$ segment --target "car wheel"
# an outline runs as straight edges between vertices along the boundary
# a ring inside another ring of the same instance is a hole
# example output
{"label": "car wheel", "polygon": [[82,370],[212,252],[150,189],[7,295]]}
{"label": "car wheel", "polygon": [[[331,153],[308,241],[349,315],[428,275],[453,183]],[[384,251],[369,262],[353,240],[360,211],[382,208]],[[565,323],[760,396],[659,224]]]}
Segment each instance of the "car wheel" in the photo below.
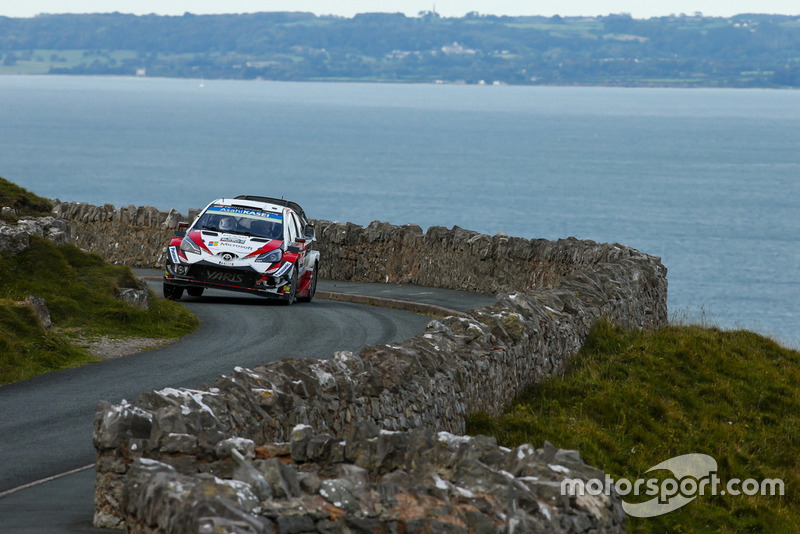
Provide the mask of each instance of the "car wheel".
{"label": "car wheel", "polygon": [[292,272],[291,288],[288,297],[285,301],[286,305],[290,305],[294,303],[297,299],[297,290],[299,273],[296,265],[295,265]]}
{"label": "car wheel", "polygon": [[163,296],[167,299],[176,301],[180,300],[184,292],[184,288],[173,284],[163,283],[162,286]]}
{"label": "car wheel", "polygon": [[202,296],[204,292],[204,288],[200,287],[191,287],[186,290],[188,294],[189,295],[193,297],[198,297]]}
{"label": "car wheel", "polygon": [[316,263],[312,272],[312,276],[309,288],[308,296],[300,297],[296,300],[304,302],[311,302],[314,296],[316,291],[317,281],[317,276],[319,265]]}

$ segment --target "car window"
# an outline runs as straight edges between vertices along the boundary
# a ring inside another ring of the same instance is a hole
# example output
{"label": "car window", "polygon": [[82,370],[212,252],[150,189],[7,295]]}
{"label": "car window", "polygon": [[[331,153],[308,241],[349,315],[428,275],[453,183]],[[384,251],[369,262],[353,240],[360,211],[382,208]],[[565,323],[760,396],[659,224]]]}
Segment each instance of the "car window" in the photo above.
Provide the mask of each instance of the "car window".
{"label": "car window", "polygon": [[258,237],[273,239],[283,239],[283,220],[280,214],[227,206],[212,206],[195,221],[194,228],[209,231],[241,234]]}
{"label": "car window", "polygon": [[235,227],[237,223],[235,218],[230,216],[220,214],[214,211],[207,211],[198,220],[195,225],[195,228],[203,230],[218,231],[230,231]]}
{"label": "car window", "polygon": [[261,219],[250,220],[249,233],[257,237],[272,239],[283,239],[283,230],[282,225],[279,220]]}
{"label": "car window", "polygon": [[301,228],[299,222],[297,215],[293,212],[292,212],[291,216],[292,222],[295,228],[295,233],[298,237],[302,236]]}
{"label": "car window", "polygon": [[290,216],[287,221],[287,227],[289,235],[289,242],[294,242],[297,238],[297,233],[296,224],[294,223],[294,219]]}

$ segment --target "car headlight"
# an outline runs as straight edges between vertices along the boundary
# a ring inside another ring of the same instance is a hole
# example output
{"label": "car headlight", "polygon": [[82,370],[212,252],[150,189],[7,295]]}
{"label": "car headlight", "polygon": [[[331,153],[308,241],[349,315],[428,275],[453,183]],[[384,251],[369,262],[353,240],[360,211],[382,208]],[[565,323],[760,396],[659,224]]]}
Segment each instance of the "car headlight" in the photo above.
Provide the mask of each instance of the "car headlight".
{"label": "car headlight", "polygon": [[275,263],[281,261],[282,257],[282,249],[276,249],[269,252],[261,254],[255,259],[255,262],[271,263]]}
{"label": "car headlight", "polygon": [[201,254],[201,250],[199,246],[191,239],[187,235],[182,241],[180,247],[184,252],[190,252],[196,254]]}

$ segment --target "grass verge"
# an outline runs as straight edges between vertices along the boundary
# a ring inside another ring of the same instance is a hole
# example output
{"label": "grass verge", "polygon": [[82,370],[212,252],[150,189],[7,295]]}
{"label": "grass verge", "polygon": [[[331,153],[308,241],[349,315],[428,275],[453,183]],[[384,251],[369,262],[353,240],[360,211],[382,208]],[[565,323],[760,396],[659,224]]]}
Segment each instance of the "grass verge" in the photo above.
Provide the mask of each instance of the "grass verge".
{"label": "grass verge", "polygon": [[0,178],[0,206],[11,207],[17,215],[9,213],[4,213],[0,214],[0,218],[10,223],[15,223],[19,216],[32,216],[41,217],[51,215],[52,202],[46,198],[40,197],[13,183],[1,177]]}
{"label": "grass verge", "polygon": [[[128,267],[111,265],[97,255],[86,253],[71,245],[58,245],[34,236],[29,250],[14,256],[0,255],[0,384],[21,380],[46,372],[84,364],[94,359],[76,342],[78,337],[96,336],[174,338],[193,331],[197,326],[197,319],[178,303],[151,297],[149,310],[141,310],[115,298],[119,288],[133,286],[133,274]],[[30,294],[45,299],[53,324],[50,330],[40,328],[30,309],[19,305]]]}
{"label": "grass verge", "polygon": [[[529,442],[539,447],[547,440],[561,448],[577,449],[587,462],[605,471],[615,479],[626,478],[632,481],[654,477],[645,471],[659,463],[681,454],[706,453],[717,460],[719,477],[723,484],[733,479],[783,479],[785,486],[785,496],[705,495],[671,513],[648,519],[628,518],[628,532],[717,532],[722,533],[795,532],[800,521],[800,459],[797,454],[800,438],[800,354],[759,335],[744,331],[726,331],[696,326],[669,326],[656,332],[626,331],[602,322],[595,327],[581,352],[573,359],[564,377],[555,377],[531,388],[514,401],[504,415],[496,419],[483,414],[473,414],[468,421],[468,433],[495,435],[500,443],[510,447]],[[651,497],[624,497],[629,502],[643,502]]]}

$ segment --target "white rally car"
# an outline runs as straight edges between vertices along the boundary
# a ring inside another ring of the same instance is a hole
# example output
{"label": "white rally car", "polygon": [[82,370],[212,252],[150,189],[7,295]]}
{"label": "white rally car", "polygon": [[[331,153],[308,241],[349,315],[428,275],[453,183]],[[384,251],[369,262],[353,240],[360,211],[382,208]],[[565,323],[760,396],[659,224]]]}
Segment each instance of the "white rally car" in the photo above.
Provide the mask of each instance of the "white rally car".
{"label": "white rally car", "polygon": [[319,252],[311,249],[315,239],[314,230],[301,207],[294,202],[274,198],[244,195],[229,199],[217,199],[210,203],[191,224],[181,223],[168,247],[168,255],[163,281],[163,293],[166,298],[179,300],[185,291],[192,296],[201,296],[205,288],[212,288],[245,292],[283,300],[290,305],[294,300],[310,302],[315,294],[319,267]]}

